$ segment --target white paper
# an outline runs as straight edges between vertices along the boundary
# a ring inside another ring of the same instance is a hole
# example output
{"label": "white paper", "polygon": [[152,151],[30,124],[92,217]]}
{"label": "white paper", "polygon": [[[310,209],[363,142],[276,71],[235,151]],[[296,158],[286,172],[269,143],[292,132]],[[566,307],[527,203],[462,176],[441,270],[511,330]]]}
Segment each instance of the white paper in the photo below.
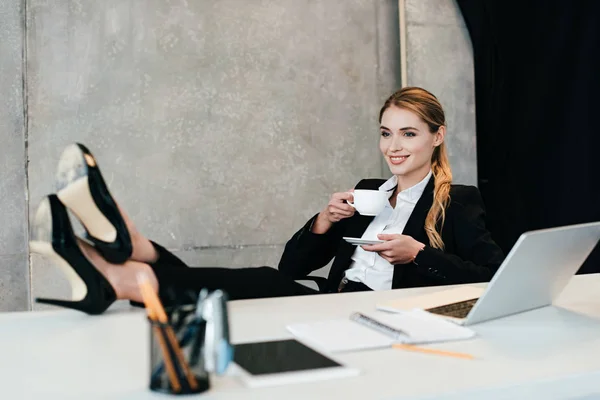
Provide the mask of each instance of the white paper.
{"label": "white paper", "polygon": [[467,339],[474,336],[475,332],[468,328],[459,325],[444,318],[419,309],[415,309],[405,312],[392,314],[390,313],[381,313],[371,316],[380,322],[393,328],[401,330],[407,333],[407,338],[399,341],[400,343],[419,344],[461,340]]}
{"label": "white paper", "polygon": [[306,323],[295,324],[287,326],[287,329],[298,339],[323,350],[331,352],[340,352],[354,350],[361,350],[388,347],[395,342],[393,338],[389,337],[351,320],[348,318]]}
{"label": "white paper", "polygon": [[388,347],[397,342],[401,343],[418,344],[433,343],[467,339],[474,336],[476,332],[419,309],[394,314],[381,312],[364,314],[384,324],[407,333],[406,339],[398,340],[376,330],[349,319],[339,319],[289,325],[287,329],[299,340],[328,352],[334,352],[353,351]]}

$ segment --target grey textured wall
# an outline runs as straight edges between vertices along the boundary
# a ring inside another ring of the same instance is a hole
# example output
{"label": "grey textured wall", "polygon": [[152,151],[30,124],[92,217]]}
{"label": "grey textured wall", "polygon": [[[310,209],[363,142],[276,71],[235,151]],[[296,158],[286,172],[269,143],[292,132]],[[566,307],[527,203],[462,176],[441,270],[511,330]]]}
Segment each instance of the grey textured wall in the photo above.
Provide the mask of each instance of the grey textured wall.
{"label": "grey textured wall", "polygon": [[[362,177],[382,175],[378,152],[377,111],[384,98],[399,84],[397,1],[300,2],[294,1],[178,1],[146,0],[84,1],[28,0],[29,184],[32,210],[43,195],[53,190],[52,173],[63,146],[75,140],[88,144],[96,156],[115,196],[146,234],[194,265],[252,266],[261,265],[276,266],[286,240],[310,217],[324,206],[331,192],[349,189]],[[32,263],[32,295],[64,295],[68,290],[56,271],[34,256]]]}
{"label": "grey textured wall", "polygon": [[406,16],[406,57],[408,85],[425,87],[437,96],[445,108],[448,127],[446,141],[449,147],[450,158],[455,182],[476,185],[477,177],[474,71],[472,45],[460,9],[454,0],[404,0]]}
{"label": "grey textured wall", "polygon": [[[0,310],[31,309],[30,296],[68,296],[68,286],[58,271],[36,256],[31,257],[31,283],[27,253],[27,211],[34,210],[42,196],[53,191],[54,167],[63,147],[76,140],[91,147],[116,198],[148,236],[162,243],[191,264],[231,266],[276,265],[287,239],[312,215],[322,208],[332,192],[350,188],[362,177],[389,176],[378,152],[377,113],[384,99],[400,85],[398,2],[394,0],[313,1],[309,2],[241,0],[198,1],[124,0],[97,1],[89,0],[0,0],[0,106],[0,130],[2,159],[0,245]],[[455,157],[456,153],[474,154],[474,123],[462,119],[473,117],[472,72],[451,70],[466,67],[465,34],[451,0],[439,0],[456,22],[451,26],[425,15],[436,2],[412,0],[405,4],[408,18],[408,83],[426,87],[439,95],[449,114],[452,163],[462,181],[469,181],[474,157]],[[26,73],[22,69],[25,36],[27,40]],[[26,100],[24,108],[22,87],[25,74]],[[440,60],[451,63],[445,66],[434,65]],[[458,39],[443,37],[458,34]]]}
{"label": "grey textured wall", "polygon": [[23,95],[23,67],[22,63],[23,43],[23,10],[21,1],[7,0],[0,0],[0,311],[17,310],[27,310],[29,306],[29,271],[27,238],[28,234],[26,195],[25,130]]}

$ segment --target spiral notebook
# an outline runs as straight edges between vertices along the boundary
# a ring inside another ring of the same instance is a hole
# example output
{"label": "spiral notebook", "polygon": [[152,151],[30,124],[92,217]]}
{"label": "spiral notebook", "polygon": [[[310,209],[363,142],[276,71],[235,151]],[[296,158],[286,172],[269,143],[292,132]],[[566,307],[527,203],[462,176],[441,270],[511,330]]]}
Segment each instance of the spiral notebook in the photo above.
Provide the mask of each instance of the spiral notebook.
{"label": "spiral notebook", "polygon": [[393,343],[416,344],[425,344],[468,339],[475,336],[475,332],[468,328],[460,326],[445,319],[431,314],[420,309],[416,309],[394,314],[383,312],[376,312],[367,314],[353,313],[349,318],[293,324],[286,327],[297,339],[327,352],[338,352],[362,350],[390,347]]}

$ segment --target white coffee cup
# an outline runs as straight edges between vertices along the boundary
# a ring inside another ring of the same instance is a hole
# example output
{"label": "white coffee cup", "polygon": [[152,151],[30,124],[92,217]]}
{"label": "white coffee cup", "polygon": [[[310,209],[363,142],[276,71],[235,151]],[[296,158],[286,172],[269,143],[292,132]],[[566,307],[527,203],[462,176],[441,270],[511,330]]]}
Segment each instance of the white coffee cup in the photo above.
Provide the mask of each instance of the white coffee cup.
{"label": "white coffee cup", "polygon": [[355,208],[361,215],[368,216],[376,216],[383,210],[388,202],[389,202],[387,192],[376,190],[368,190],[360,189],[353,191],[354,202],[348,202],[348,204]]}

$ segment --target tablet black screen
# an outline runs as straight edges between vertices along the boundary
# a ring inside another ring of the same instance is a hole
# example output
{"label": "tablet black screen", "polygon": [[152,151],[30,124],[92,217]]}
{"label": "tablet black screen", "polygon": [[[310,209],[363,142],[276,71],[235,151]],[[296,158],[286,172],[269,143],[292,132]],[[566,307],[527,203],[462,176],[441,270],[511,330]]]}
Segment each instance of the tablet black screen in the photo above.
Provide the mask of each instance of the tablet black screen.
{"label": "tablet black screen", "polygon": [[253,375],[260,375],[334,367],[341,365],[297,341],[293,340],[286,340],[263,342],[247,343],[235,345],[234,360],[237,364],[249,373]]}

